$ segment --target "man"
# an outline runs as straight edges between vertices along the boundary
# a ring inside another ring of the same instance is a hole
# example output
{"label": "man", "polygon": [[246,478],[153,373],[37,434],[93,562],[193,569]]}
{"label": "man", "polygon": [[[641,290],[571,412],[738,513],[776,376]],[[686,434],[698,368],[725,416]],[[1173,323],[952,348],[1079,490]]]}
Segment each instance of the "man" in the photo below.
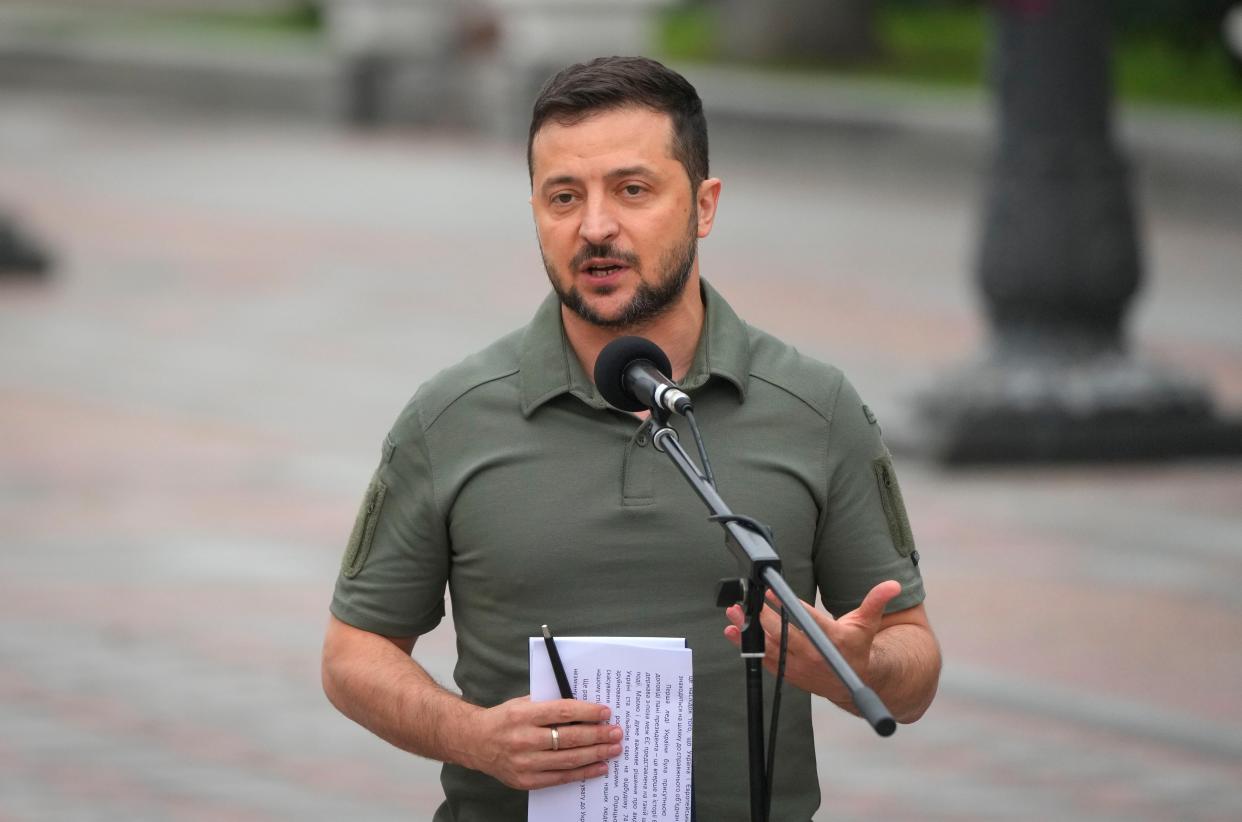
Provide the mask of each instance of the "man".
{"label": "man", "polygon": [[[607,407],[589,377],[603,345],[623,334],[645,335],[665,350],[705,432],[722,495],[734,509],[773,526],[785,576],[803,599],[813,603],[817,588],[831,616],[812,608],[820,625],[902,721],[916,720],[930,703],[939,674],[939,652],[921,603],[924,594],[902,501],[873,417],[838,371],[808,359],[740,321],[726,302],[700,278],[697,241],[711,233],[722,182],[708,176],[706,128],[698,95],[683,78],[649,59],[609,58],[569,67],[551,79],[536,101],[528,146],[532,209],[543,260],[553,291],[527,326],[422,385],[389,434],[344,559],[324,648],[324,690],[339,709],[397,747],[442,761],[446,799],[435,820],[524,820],[527,790],[604,775],[625,744],[604,706],[573,700],[533,703],[528,699],[527,640],[545,621],[565,635],[685,635],[695,655],[694,788],[698,819],[713,822],[749,819],[742,666],[735,650],[741,616],[734,607],[724,620],[713,604],[717,581],[737,574],[734,561],[683,479],[649,443],[647,420]],[[808,820],[819,803],[808,691],[852,709],[838,683],[801,635],[793,631],[787,673],[790,688],[781,716],[772,819]],[[445,585],[451,589],[459,658],[455,674],[460,696],[438,686],[410,656],[416,640],[442,619]],[[771,611],[765,615],[771,669],[780,622]]]}

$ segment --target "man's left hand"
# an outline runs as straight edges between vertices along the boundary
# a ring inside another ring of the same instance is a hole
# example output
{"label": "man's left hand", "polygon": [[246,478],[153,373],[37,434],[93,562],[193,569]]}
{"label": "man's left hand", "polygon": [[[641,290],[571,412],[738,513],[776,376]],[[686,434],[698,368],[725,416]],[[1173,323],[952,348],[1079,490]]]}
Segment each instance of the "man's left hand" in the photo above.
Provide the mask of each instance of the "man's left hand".
{"label": "man's left hand", "polygon": [[[882,626],[886,605],[903,590],[899,582],[889,579],[872,588],[858,607],[837,619],[804,601],[799,601],[858,675],[869,684],[868,674],[873,643]],[[845,708],[852,709],[853,704],[848,692],[820,654],[803,633],[792,624],[789,634],[785,673],[787,681],[804,690],[820,695]],[[761,612],[761,622],[765,635],[765,667],[774,674],[777,669],[780,644],[780,603],[769,591],[768,600]],[[725,638],[740,648],[744,612],[739,604],[726,609],[726,615],[731,624],[724,629]]]}

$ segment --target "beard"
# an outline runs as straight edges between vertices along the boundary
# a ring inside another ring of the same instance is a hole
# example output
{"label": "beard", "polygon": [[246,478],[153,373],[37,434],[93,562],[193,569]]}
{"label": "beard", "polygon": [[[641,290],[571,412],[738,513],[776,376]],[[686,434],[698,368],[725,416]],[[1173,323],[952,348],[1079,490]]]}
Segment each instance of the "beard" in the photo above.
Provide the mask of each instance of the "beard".
{"label": "beard", "polygon": [[[576,285],[562,286],[550,261],[544,255],[543,262],[552,286],[564,306],[585,321],[599,327],[613,329],[635,328],[647,324],[663,313],[680,298],[689,280],[697,254],[697,208],[692,213],[686,237],[682,242],[664,254],[659,264],[660,275],[654,284],[641,280],[629,302],[615,316],[604,316],[594,309],[585,299]],[[588,244],[576,254],[569,266],[570,272],[578,270],[585,261],[594,257],[619,259],[638,273],[639,260],[635,254],[621,251],[610,244]]]}

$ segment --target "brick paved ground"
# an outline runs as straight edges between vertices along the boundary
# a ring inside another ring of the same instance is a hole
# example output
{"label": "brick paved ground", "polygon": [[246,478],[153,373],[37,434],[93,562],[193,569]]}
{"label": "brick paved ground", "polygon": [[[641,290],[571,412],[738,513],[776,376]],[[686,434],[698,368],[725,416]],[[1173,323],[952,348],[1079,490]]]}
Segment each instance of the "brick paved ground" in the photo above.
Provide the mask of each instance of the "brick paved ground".
{"label": "brick paved ground", "polygon": [[[0,820],[427,820],[437,801],[436,767],[389,748],[335,714],[318,689],[317,652],[340,548],[385,429],[419,380],[526,318],[544,289],[533,248],[520,150],[453,135],[367,138],[256,121],[157,118],[117,103],[105,108],[9,94],[0,117],[0,204],[16,209],[54,243],[64,266],[50,284],[0,283],[0,803]],[[1221,820],[1242,818],[1242,465],[1223,462],[1139,467],[942,472],[907,464],[902,471],[947,664],[941,697],[925,721],[879,741],[855,720],[825,708],[817,716],[826,819]],[[717,169],[727,180],[717,234],[703,248],[705,269],[748,318],[845,367],[880,412],[896,411],[901,391],[972,348],[980,333],[966,282],[978,181],[902,159],[900,146],[757,142],[741,133],[717,140]],[[1156,195],[1147,204],[1153,293],[1136,317],[1143,350],[1212,376],[1226,405],[1242,408],[1242,214],[1166,210]],[[445,681],[452,675],[452,633],[443,627],[419,643],[420,657]]]}

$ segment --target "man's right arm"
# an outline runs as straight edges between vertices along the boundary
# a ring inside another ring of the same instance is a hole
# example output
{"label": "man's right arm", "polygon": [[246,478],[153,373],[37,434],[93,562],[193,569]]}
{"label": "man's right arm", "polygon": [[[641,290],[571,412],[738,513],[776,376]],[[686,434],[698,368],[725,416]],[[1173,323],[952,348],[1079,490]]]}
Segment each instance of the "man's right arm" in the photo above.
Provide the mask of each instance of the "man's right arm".
{"label": "man's right arm", "polygon": [[[487,773],[510,787],[527,790],[599,776],[607,772],[605,760],[620,754],[620,728],[607,724],[608,707],[571,699],[534,703],[525,695],[488,709],[473,705],[438,685],[410,655],[416,638],[389,638],[360,629],[331,616],[324,642],[322,665],[323,688],[330,701],[344,714],[388,742],[408,752]],[[558,751],[551,751],[553,725],[558,726]]]}

